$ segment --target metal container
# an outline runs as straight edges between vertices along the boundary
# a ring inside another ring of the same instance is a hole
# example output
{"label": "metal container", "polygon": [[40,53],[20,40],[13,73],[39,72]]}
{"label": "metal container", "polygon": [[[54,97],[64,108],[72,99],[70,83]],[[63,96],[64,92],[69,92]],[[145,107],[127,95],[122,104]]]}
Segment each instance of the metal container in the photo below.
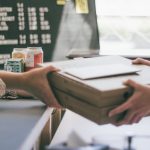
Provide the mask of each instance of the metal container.
{"label": "metal container", "polygon": [[43,51],[41,47],[28,47],[27,50],[27,54],[25,62],[25,70],[27,71],[36,67],[38,63],[43,63]]}

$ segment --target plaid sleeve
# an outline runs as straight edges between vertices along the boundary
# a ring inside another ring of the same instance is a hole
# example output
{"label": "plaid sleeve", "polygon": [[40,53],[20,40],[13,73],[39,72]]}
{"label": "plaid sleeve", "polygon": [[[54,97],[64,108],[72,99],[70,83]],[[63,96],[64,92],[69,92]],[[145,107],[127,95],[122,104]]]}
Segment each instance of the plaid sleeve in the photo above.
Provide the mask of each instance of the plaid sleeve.
{"label": "plaid sleeve", "polygon": [[6,86],[4,82],[0,79],[0,98],[5,95],[6,91]]}

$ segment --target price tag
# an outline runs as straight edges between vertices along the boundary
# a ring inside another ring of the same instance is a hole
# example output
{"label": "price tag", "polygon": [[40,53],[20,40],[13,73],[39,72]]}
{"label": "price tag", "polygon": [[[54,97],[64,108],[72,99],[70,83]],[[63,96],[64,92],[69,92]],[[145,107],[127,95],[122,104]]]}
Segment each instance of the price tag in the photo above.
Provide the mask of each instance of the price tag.
{"label": "price tag", "polygon": [[88,0],[76,0],[76,13],[83,14],[88,14],[89,12]]}

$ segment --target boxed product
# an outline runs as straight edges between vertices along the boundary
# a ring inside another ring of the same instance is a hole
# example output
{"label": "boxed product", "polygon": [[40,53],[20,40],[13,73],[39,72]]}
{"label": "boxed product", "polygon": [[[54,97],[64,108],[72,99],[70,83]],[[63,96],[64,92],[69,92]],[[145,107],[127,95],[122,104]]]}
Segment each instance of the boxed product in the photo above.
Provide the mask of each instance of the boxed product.
{"label": "boxed product", "polygon": [[4,65],[4,70],[12,72],[24,72],[24,63],[23,59],[17,58],[13,59],[15,58],[6,60],[5,64]]}

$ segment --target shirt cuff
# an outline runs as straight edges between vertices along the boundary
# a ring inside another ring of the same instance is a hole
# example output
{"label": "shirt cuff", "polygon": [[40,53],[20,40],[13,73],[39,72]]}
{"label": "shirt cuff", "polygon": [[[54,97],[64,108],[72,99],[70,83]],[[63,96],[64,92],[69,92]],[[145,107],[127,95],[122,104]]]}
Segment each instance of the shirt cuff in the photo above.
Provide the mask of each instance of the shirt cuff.
{"label": "shirt cuff", "polygon": [[2,79],[0,79],[0,98],[4,96],[6,93],[6,86],[4,82],[3,83]]}

